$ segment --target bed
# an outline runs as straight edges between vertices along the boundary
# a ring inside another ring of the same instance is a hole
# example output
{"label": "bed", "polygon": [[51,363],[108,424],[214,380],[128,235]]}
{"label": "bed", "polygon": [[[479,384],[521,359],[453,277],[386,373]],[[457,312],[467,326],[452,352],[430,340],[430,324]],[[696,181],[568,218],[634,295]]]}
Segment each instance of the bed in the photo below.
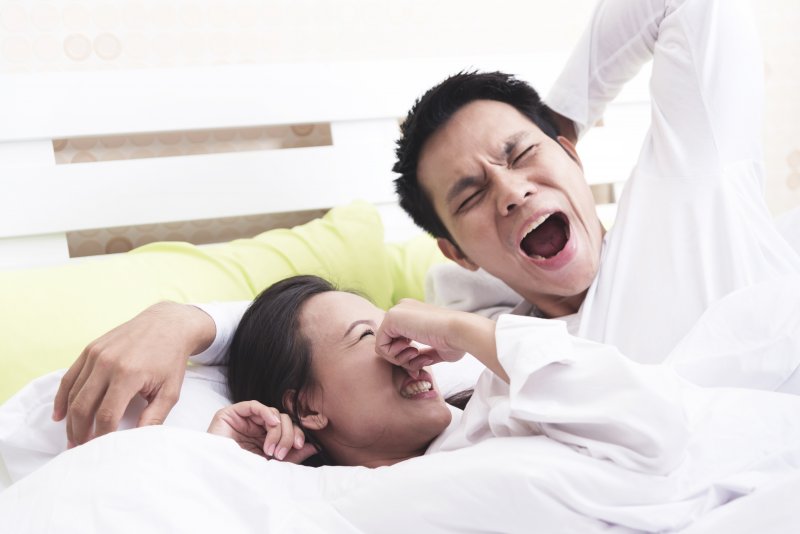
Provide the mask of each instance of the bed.
{"label": "bed", "polygon": [[[37,375],[67,365],[87,342],[160,298],[188,301],[248,299],[272,280],[261,259],[246,256],[247,245],[231,238],[254,236],[276,226],[294,226],[318,217],[331,208],[360,200],[372,206],[381,223],[369,218],[362,225],[383,228],[370,247],[392,242],[391,261],[413,261],[400,244],[412,239],[428,252],[399,284],[411,283],[410,296],[422,297],[420,274],[437,253],[395,203],[391,169],[399,122],[415,98],[446,75],[464,69],[498,69],[516,73],[545,91],[566,57],[554,53],[540,55],[367,62],[254,65],[222,65],[209,67],[4,73],[0,87],[0,172],[4,194],[0,196],[0,284],[4,302],[25,302],[25,306],[4,307],[2,319],[14,335],[3,336],[1,347],[3,370],[0,402]],[[606,114],[603,126],[583,139],[587,175],[593,178],[603,220],[613,222],[615,192],[637,154],[638,140],[647,123],[646,73],[641,74]],[[226,282],[202,283],[212,261],[225,259]],[[352,255],[359,224],[351,224],[354,235],[341,234],[342,256]],[[385,306],[404,294],[376,294],[369,287],[367,293]],[[31,330],[36,322],[58,330],[44,338]],[[622,140],[627,147],[619,157],[608,157],[609,146]],[[191,276],[197,270],[182,261],[206,262],[205,275]],[[339,276],[344,270],[331,264],[326,272]],[[233,268],[242,269],[243,279],[230,279]],[[37,352],[47,365],[26,357]],[[138,246],[132,254],[112,254]],[[317,236],[307,235],[307,243],[313,245]],[[249,271],[260,264],[260,275]],[[214,224],[223,231],[208,231]]]}
{"label": "bed", "polygon": [[[384,308],[404,297],[423,298],[423,278],[429,266],[443,260],[431,238],[420,234],[395,205],[390,172],[398,122],[416,97],[447,74],[464,69],[506,69],[545,91],[565,57],[541,55],[338,63],[218,66],[132,70],[2,74],[0,81],[0,244],[0,402],[5,402],[0,435],[4,484],[20,481],[0,495],[3,522],[31,532],[101,532],[124,525],[125,530],[305,532],[399,532],[414,528],[429,532],[499,531],[532,533],[534,521],[545,531],[623,532],[559,503],[558,472],[516,471],[503,458],[515,450],[494,445],[450,455],[438,465],[427,457],[395,469],[336,468],[319,471],[260,460],[227,441],[202,432],[214,411],[225,403],[223,374],[217,368],[191,368],[181,400],[165,427],[119,432],[59,456],[44,468],[37,468],[66,448],[63,427],[47,419],[60,368],[68,367],[88,342],[159,299],[196,302],[249,299],[275,280],[297,273],[316,273],[361,290]],[[613,223],[613,201],[635,157],[648,114],[645,72],[606,113],[603,125],[583,140],[582,154],[606,223]],[[69,241],[106,232],[110,238],[99,249],[114,252],[113,238],[127,231],[154,234],[153,226],[202,228],[209,220],[247,219],[241,237],[211,244],[198,232],[166,236],[128,252],[93,256]],[[774,523],[773,533],[795,525],[785,516],[788,498],[798,490],[800,479],[788,477],[781,489],[703,519],[691,532],[749,532],[753,508]],[[322,134],[312,143],[282,148],[282,142],[220,146],[270,128]],[[113,147],[122,136],[140,140],[155,137],[163,150],[142,150],[128,158],[106,152],[104,157],[87,157],[81,145]],[[189,138],[199,132],[218,144],[197,153],[167,151],[176,135]],[[472,490],[476,479],[496,497],[498,507],[477,519],[459,512],[482,502],[488,494]],[[130,427],[141,407],[133,405],[123,425]],[[441,500],[440,487],[457,497]],[[395,502],[404,495],[414,495],[409,504]],[[67,157],[63,145],[78,147]],[[388,500],[378,507],[377,494]]]}

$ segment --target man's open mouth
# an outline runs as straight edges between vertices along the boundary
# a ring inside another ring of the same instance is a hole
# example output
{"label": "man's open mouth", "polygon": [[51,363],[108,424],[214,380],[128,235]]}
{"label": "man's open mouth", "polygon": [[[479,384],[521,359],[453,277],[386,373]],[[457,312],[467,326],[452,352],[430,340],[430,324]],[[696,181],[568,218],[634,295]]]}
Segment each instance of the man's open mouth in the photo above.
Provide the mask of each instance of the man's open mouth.
{"label": "man's open mouth", "polygon": [[531,222],[530,227],[520,242],[520,247],[525,254],[531,258],[538,260],[552,258],[563,250],[569,240],[570,234],[569,222],[565,214],[561,212],[555,212],[543,216]]}

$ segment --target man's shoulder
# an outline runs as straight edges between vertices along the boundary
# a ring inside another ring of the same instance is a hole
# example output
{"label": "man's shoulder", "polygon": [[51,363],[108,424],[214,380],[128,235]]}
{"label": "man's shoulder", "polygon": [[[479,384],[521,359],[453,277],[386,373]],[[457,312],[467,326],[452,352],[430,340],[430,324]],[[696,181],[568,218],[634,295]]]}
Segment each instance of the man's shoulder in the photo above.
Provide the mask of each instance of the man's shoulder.
{"label": "man's shoulder", "polygon": [[503,313],[512,312],[524,299],[499,279],[482,270],[472,271],[463,268],[453,263],[446,263],[433,266],[427,273],[425,287],[426,301],[443,307],[480,314],[489,317],[493,317]]}

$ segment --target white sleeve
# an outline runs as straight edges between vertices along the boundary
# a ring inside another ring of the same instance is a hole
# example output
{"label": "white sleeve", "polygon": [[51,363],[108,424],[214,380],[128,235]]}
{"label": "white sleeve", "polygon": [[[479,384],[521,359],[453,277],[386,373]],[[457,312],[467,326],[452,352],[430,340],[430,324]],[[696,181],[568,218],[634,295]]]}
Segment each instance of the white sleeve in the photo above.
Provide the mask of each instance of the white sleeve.
{"label": "white sleeve", "polygon": [[741,160],[761,161],[761,132],[763,89],[762,55],[754,21],[746,0],[606,0],[599,3],[588,27],[567,65],[545,101],[551,108],[574,121],[580,134],[600,120],[606,106],[649,59],[654,59],[650,85],[652,104],[652,123],[639,164],[647,163],[646,174],[675,177],[703,177],[705,172],[714,173],[727,164]]}
{"label": "white sleeve", "polygon": [[208,314],[214,322],[216,327],[215,338],[210,346],[202,352],[190,357],[189,361],[196,364],[211,365],[224,365],[233,336],[243,315],[252,302],[248,301],[236,302],[218,302],[193,305]]}
{"label": "white sleeve", "polygon": [[[613,347],[583,340],[569,335],[563,322],[504,314],[498,321],[496,332],[498,359],[510,378],[509,385],[490,373],[484,374],[472,399],[488,407],[488,419],[492,436],[543,434],[592,457],[609,460],[628,469],[661,474],[670,472],[683,460],[689,438],[688,423],[682,400],[683,382],[670,368],[637,364],[626,358]],[[505,394],[507,400],[498,401]]]}

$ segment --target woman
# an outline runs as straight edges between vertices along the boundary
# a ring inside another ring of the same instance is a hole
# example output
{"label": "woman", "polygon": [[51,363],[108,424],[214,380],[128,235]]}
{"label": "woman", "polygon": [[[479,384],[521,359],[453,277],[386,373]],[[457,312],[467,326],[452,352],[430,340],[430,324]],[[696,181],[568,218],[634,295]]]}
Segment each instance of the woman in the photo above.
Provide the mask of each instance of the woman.
{"label": "woman", "polygon": [[[450,422],[450,413],[433,385],[433,380],[425,370],[414,380],[403,368],[391,364],[375,354],[375,333],[385,314],[365,299],[351,293],[336,291],[332,285],[318,277],[300,276],[277,283],[261,294],[247,311],[233,339],[228,367],[228,381],[233,401],[257,400],[261,405],[252,402],[236,405],[216,418],[210,429],[213,433],[221,417],[229,425],[251,422],[246,428],[235,427],[240,435],[249,437],[247,448],[255,452],[263,448],[265,456],[296,460],[319,448],[326,463],[375,466],[388,464],[424,453],[426,447]],[[306,437],[314,446],[303,448]],[[287,456],[291,449],[304,452]],[[263,422],[268,432],[258,428]]]}
{"label": "woman", "polygon": [[[763,459],[788,453],[800,461],[800,424],[795,422],[800,402],[797,397],[749,390],[705,389],[690,385],[666,367],[635,364],[611,347],[569,337],[562,322],[503,315],[497,323],[485,318],[406,300],[385,313],[358,295],[339,291],[319,277],[301,276],[278,282],[259,296],[243,318],[232,344],[228,380],[235,405],[218,412],[208,431],[234,438],[241,446],[269,458],[302,462],[319,450],[318,463],[375,467],[389,465],[428,453],[459,449],[493,437],[538,436],[554,440],[579,453],[629,471],[670,478],[676,498],[703,495],[696,490],[741,475],[772,472]],[[445,404],[427,365],[459,359],[467,351],[487,366],[464,412]]]}

